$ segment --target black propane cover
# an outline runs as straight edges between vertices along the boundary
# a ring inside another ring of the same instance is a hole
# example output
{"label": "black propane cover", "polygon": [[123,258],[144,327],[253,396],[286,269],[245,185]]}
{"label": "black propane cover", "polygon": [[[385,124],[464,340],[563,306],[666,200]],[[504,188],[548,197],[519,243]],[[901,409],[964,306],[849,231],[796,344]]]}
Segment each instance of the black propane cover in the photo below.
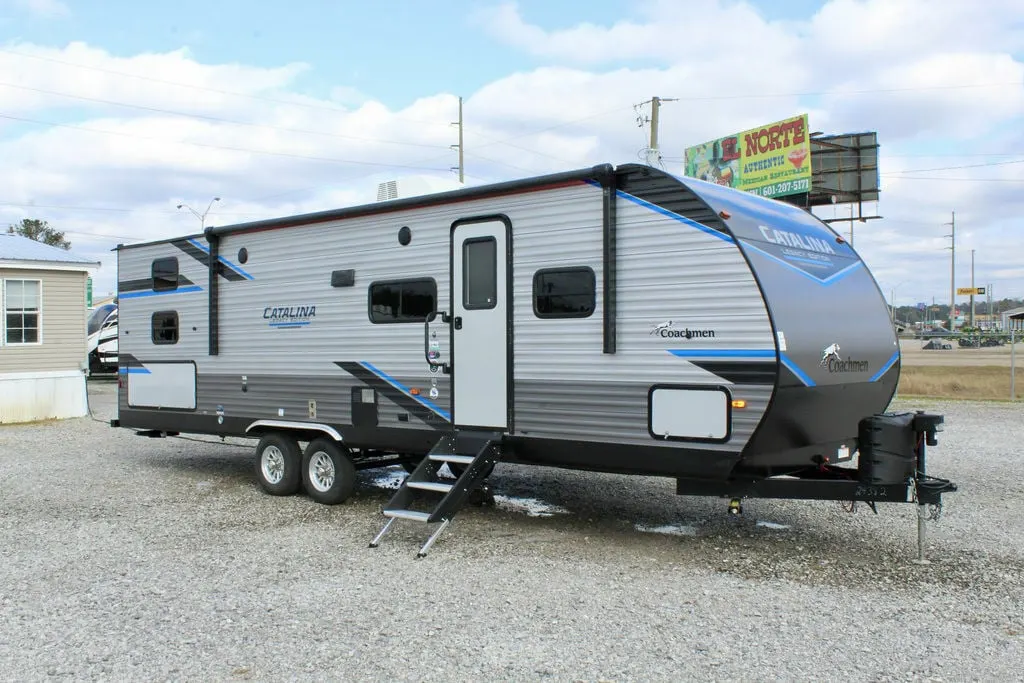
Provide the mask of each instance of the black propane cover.
{"label": "black propane cover", "polygon": [[886,414],[878,414],[862,419],[859,424],[859,458],[858,469],[860,483],[872,485],[894,485],[906,482],[908,478],[913,476],[916,465],[916,445],[917,435],[914,422],[915,415],[911,413]]}

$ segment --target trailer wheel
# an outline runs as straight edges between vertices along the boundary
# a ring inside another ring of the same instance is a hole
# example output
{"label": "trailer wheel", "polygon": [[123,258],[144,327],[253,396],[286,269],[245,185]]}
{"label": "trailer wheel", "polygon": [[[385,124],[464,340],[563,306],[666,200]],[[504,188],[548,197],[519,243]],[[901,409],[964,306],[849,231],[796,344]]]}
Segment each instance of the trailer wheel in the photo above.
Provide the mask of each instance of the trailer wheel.
{"label": "trailer wheel", "polygon": [[256,448],[256,467],[257,477],[262,488],[270,495],[285,496],[298,492],[300,485],[301,451],[297,442],[287,434],[271,433],[262,437]]}
{"label": "trailer wheel", "polygon": [[355,468],[346,451],[331,440],[318,438],[309,443],[302,457],[302,480],[307,493],[313,500],[323,504],[332,505],[344,502],[352,495],[355,485]]}

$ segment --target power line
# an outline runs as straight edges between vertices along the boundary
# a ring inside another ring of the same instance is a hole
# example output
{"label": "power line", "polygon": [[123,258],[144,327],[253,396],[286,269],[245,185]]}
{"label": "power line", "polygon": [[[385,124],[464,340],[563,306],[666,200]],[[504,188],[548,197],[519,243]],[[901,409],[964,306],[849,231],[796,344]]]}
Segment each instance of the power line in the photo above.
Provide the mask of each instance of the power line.
{"label": "power line", "polygon": [[448,149],[444,146],[419,143],[387,140],[304,129],[299,129],[247,122],[200,114],[195,114],[136,104],[77,95],[32,87],[0,82],[0,86],[95,103],[157,113],[166,114],[188,118],[228,124],[253,127],[285,132],[315,135],[337,138],[372,142],[378,144],[387,144],[436,149]]}
{"label": "power line", "polygon": [[298,159],[343,164],[359,165],[386,168],[406,168],[418,170],[446,170],[434,167],[423,167],[404,164],[397,164],[305,155],[283,152],[277,152],[179,140],[172,140],[117,131],[102,130],[71,124],[55,123],[0,113],[0,118],[46,126],[66,128],[99,134],[112,135],[174,144],[187,145],[205,148]]}
{"label": "power line", "polygon": [[918,180],[941,181],[970,182],[1017,182],[1024,183],[1024,178],[955,178],[927,176],[905,176],[901,175],[894,178],[904,180]]}
{"label": "power line", "polygon": [[685,101],[734,100],[741,99],[766,99],[786,97],[806,97],[817,96],[874,94],[924,91],[1004,87],[1010,85],[1022,85],[1022,81],[1014,81],[1012,82],[964,84],[956,85],[910,87],[900,88],[889,88],[836,91],[802,92],[771,94],[755,94],[681,97],[678,99]]}
{"label": "power line", "polygon": [[920,169],[915,169],[899,171],[894,171],[881,175],[885,176],[900,175],[905,173],[928,172],[932,171],[951,170],[973,168],[987,167],[1003,165],[1010,165],[1024,163],[1024,159],[1015,159],[1017,160],[990,162],[975,164],[939,167]]}

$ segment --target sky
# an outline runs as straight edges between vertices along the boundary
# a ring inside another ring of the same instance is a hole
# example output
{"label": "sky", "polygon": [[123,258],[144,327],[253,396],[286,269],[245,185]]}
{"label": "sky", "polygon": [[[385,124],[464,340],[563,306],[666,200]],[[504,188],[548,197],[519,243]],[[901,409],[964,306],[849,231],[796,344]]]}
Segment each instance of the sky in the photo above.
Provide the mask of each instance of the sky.
{"label": "sky", "polygon": [[[373,202],[380,181],[427,176],[440,187],[455,184],[458,97],[463,97],[466,184],[493,182],[607,163],[642,161],[652,96],[675,100],[661,106],[660,165],[681,175],[685,147],[806,112],[812,130],[834,133],[878,131],[882,198],[864,211],[882,218],[854,224],[854,244],[884,291],[898,305],[950,301],[950,221],[956,221],[956,287],[970,286],[972,249],[977,286],[992,286],[995,297],[1024,297],[1024,4],[1017,0],[589,0],[585,3],[487,0],[253,3],[237,0],[142,3],[119,0],[0,0],[0,226],[35,217],[66,233],[74,253],[103,262],[94,279],[96,296],[115,290],[117,245],[198,232],[204,222],[181,204],[205,214],[205,225],[221,225]],[[849,216],[849,205],[815,209],[822,218]],[[848,234],[849,223],[832,224]]]}

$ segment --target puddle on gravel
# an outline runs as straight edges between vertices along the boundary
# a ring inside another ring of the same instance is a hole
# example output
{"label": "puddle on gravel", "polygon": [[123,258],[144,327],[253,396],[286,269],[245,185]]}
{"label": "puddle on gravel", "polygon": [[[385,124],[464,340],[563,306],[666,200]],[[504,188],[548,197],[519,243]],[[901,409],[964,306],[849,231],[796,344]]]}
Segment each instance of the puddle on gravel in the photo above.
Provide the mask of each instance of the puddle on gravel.
{"label": "puddle on gravel", "polygon": [[648,533],[654,533],[681,536],[696,536],[698,532],[697,527],[690,525],[670,525],[650,526],[641,524],[637,524],[633,527],[638,531]]}
{"label": "puddle on gravel", "polygon": [[535,498],[523,498],[495,495],[494,500],[497,507],[510,511],[517,512],[523,512],[529,516],[534,517],[550,517],[556,514],[570,514],[570,511],[564,508],[550,504]]}

